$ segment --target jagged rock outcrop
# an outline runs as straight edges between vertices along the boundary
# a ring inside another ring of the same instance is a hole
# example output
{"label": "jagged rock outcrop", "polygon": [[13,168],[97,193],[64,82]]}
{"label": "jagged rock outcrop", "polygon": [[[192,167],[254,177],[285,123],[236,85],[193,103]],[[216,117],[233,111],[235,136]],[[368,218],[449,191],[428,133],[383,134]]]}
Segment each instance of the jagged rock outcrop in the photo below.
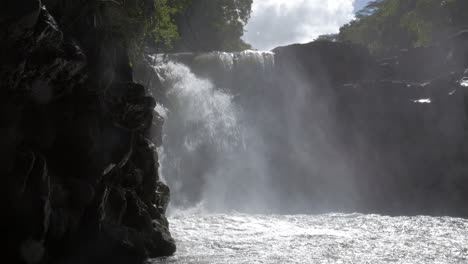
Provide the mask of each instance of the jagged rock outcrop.
{"label": "jagged rock outcrop", "polygon": [[0,69],[0,169],[3,178],[1,198],[7,246],[3,258],[6,263],[136,263],[150,257],[166,256],[175,252],[175,244],[169,233],[165,212],[169,198],[169,190],[158,178],[158,158],[154,149],[161,141],[152,142],[151,130],[161,130],[162,120],[154,110],[155,102],[141,85],[134,83],[126,49],[106,28],[98,11],[100,6],[65,0],[30,0],[12,1],[3,2],[0,14],[0,55],[2,62]]}

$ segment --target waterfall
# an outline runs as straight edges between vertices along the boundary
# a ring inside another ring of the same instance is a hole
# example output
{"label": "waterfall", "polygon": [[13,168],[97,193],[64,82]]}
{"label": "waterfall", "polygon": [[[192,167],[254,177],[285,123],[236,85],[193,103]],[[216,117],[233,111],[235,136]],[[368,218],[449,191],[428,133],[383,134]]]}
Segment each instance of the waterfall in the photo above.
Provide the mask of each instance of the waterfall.
{"label": "waterfall", "polygon": [[231,210],[254,211],[263,209],[269,185],[261,138],[246,116],[243,108],[235,97],[241,90],[232,88],[233,80],[241,78],[245,81],[263,75],[271,74],[274,62],[272,53],[264,52],[247,51],[240,53],[224,53],[218,52],[198,55],[192,54],[157,55],[153,58],[155,62],[154,68],[164,88],[168,104],[164,106],[158,105],[158,112],[163,112],[166,119],[163,138],[164,148],[160,150],[161,162],[161,174],[173,190],[173,206],[189,207],[200,201],[206,209],[212,211]]}
{"label": "waterfall", "polygon": [[[166,112],[163,141],[164,148],[160,150],[161,162],[161,174],[172,190],[172,208],[188,208],[202,203],[201,207],[209,211],[237,210],[243,212],[284,213],[325,212],[331,208],[343,211],[353,211],[358,200],[358,192],[355,185],[355,174],[362,173],[339,143],[337,123],[335,116],[333,98],[327,93],[330,89],[314,84],[295,69],[276,64],[273,52],[246,51],[237,53],[214,52],[206,53],[157,54],[152,57],[153,67],[165,96],[164,105],[158,106],[160,111]],[[357,153],[351,153],[357,158],[361,158]]]}
{"label": "waterfall", "polygon": [[[434,84],[411,84],[400,82],[367,81],[350,84],[338,81],[349,75],[345,70],[328,71],[341,63],[330,59],[335,64],[327,66],[325,58],[303,65],[297,63],[297,57],[286,54],[254,51],[236,53],[217,52],[196,54],[160,54],[153,56],[154,66],[160,85],[156,88],[165,98],[158,107],[159,112],[166,112],[163,142],[164,149],[160,151],[161,161],[161,174],[172,189],[172,206],[178,208],[193,207],[201,203],[200,207],[213,212],[236,210],[242,212],[269,213],[320,213],[333,211],[348,212],[385,209],[384,213],[400,212],[402,208],[412,210],[423,205],[428,211],[439,204],[437,196],[431,195],[431,182],[445,180],[449,187],[450,179],[441,179],[444,168],[450,168],[450,161],[457,159],[465,121],[463,97],[453,92],[458,82],[452,87],[439,87]],[[445,199],[457,199],[455,195]]]}

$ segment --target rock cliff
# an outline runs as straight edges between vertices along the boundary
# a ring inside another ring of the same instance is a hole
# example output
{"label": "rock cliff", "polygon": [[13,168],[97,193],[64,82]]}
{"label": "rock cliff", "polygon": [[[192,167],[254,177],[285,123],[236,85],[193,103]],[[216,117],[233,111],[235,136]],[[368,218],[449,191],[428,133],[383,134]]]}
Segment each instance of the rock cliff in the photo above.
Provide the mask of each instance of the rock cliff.
{"label": "rock cliff", "polygon": [[169,195],[169,189],[158,180],[158,159],[155,148],[162,140],[152,137],[150,130],[161,131],[162,119],[154,110],[155,102],[143,86],[134,82],[126,48],[118,41],[118,36],[106,27],[106,22],[100,15],[101,6],[98,1],[38,0],[9,1],[4,2],[0,12],[0,56],[2,60],[0,67],[0,170],[3,178],[1,198],[7,245],[3,259],[9,263],[137,263],[147,258],[170,255],[175,251],[175,244],[169,233],[165,212]]}
{"label": "rock cliff", "polygon": [[[349,173],[354,174],[352,182],[358,183],[359,211],[378,212],[389,214],[421,214],[467,216],[468,187],[467,160],[467,95],[465,77],[468,64],[466,32],[461,33],[432,46],[403,50],[390,59],[371,56],[365,49],[351,44],[322,41],[276,48],[276,65],[282,72],[291,71],[290,77],[278,86],[284,87],[298,79],[305,79],[311,93],[303,97],[311,102],[309,109],[314,109],[314,104],[318,95],[327,105],[326,113],[334,118],[333,124],[329,124],[337,133],[329,136],[352,165]],[[305,123],[320,124],[308,117],[312,111],[308,111],[301,119]]]}

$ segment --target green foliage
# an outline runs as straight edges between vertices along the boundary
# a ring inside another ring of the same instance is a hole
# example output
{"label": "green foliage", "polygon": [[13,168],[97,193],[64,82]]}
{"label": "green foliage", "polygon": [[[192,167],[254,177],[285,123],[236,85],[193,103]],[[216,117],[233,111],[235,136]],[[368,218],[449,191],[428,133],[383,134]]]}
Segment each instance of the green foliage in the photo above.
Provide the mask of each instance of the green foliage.
{"label": "green foliage", "polygon": [[376,0],[371,2],[362,10],[356,14],[356,19],[340,29],[339,38],[340,41],[348,41],[365,45],[374,53],[379,54],[388,54],[402,48],[422,46],[452,34],[468,23],[467,16],[458,10],[467,10],[468,6],[468,1],[464,0]]}
{"label": "green foliage", "polygon": [[162,50],[167,50],[171,48],[173,41],[179,37],[178,30],[174,20],[174,15],[184,10],[188,4],[189,0],[99,0],[102,5],[103,14],[108,26],[108,31],[113,32],[113,34],[119,36],[122,42],[129,48],[131,57],[137,56],[148,42]]}
{"label": "green foliage", "polygon": [[[152,28],[151,35],[155,43],[162,45],[168,49],[172,47],[172,41],[178,38],[179,36],[177,27],[174,22],[173,15],[180,11],[177,7],[173,7],[169,5],[167,0],[160,1],[155,1],[155,14],[152,19],[151,28]],[[184,8],[182,6],[178,8]]]}
{"label": "green foliage", "polygon": [[178,50],[185,49],[189,51],[209,51],[214,50],[235,51],[244,50],[251,47],[241,39],[244,32],[244,28],[250,17],[253,0],[91,0],[96,2],[106,26],[105,31],[117,36],[129,48],[131,57],[139,56],[143,48],[149,48],[154,52],[166,52],[173,49],[175,43]]}
{"label": "green foliage", "polygon": [[230,51],[238,51],[250,48],[241,38],[244,32],[244,27],[250,18],[252,5],[253,0],[193,0],[185,12],[176,16],[180,34],[182,39],[176,42],[176,48],[180,51],[211,51],[215,50]]}

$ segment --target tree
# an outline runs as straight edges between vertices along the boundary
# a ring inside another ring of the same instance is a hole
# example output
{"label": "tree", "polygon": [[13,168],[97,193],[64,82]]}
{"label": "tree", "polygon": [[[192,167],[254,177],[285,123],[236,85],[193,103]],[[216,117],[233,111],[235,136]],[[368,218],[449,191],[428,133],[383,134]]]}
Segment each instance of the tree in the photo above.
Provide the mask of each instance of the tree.
{"label": "tree", "polygon": [[168,52],[175,46],[176,50],[193,51],[210,51],[214,50],[237,51],[251,48],[241,38],[244,32],[244,28],[250,17],[253,0],[96,0],[105,6],[105,17],[110,23],[111,31],[122,36],[122,40],[130,49],[134,55],[140,53],[142,48],[148,48],[152,52]]}
{"label": "tree", "polygon": [[422,46],[437,40],[448,36],[458,30],[460,26],[468,22],[465,15],[459,12],[468,8],[467,1],[463,0],[377,0],[371,2],[363,9],[356,14],[356,19],[344,26],[340,29],[339,38],[340,41],[348,41],[365,45],[374,53],[379,54],[388,54],[402,48]]}
{"label": "tree", "polygon": [[176,49],[180,51],[211,51],[215,50],[230,51],[238,51],[250,48],[241,38],[244,32],[244,27],[250,18],[252,5],[253,0],[192,0],[186,11],[175,16],[181,37],[175,44]]}
{"label": "tree", "polygon": [[182,12],[187,5],[189,0],[101,0],[99,1],[103,6],[102,11],[110,29],[114,34],[119,35],[124,45],[129,48],[131,57],[138,56],[144,47],[149,45],[155,47],[159,51],[166,51],[171,49],[173,41],[179,37],[178,29],[174,20],[175,14]]}

